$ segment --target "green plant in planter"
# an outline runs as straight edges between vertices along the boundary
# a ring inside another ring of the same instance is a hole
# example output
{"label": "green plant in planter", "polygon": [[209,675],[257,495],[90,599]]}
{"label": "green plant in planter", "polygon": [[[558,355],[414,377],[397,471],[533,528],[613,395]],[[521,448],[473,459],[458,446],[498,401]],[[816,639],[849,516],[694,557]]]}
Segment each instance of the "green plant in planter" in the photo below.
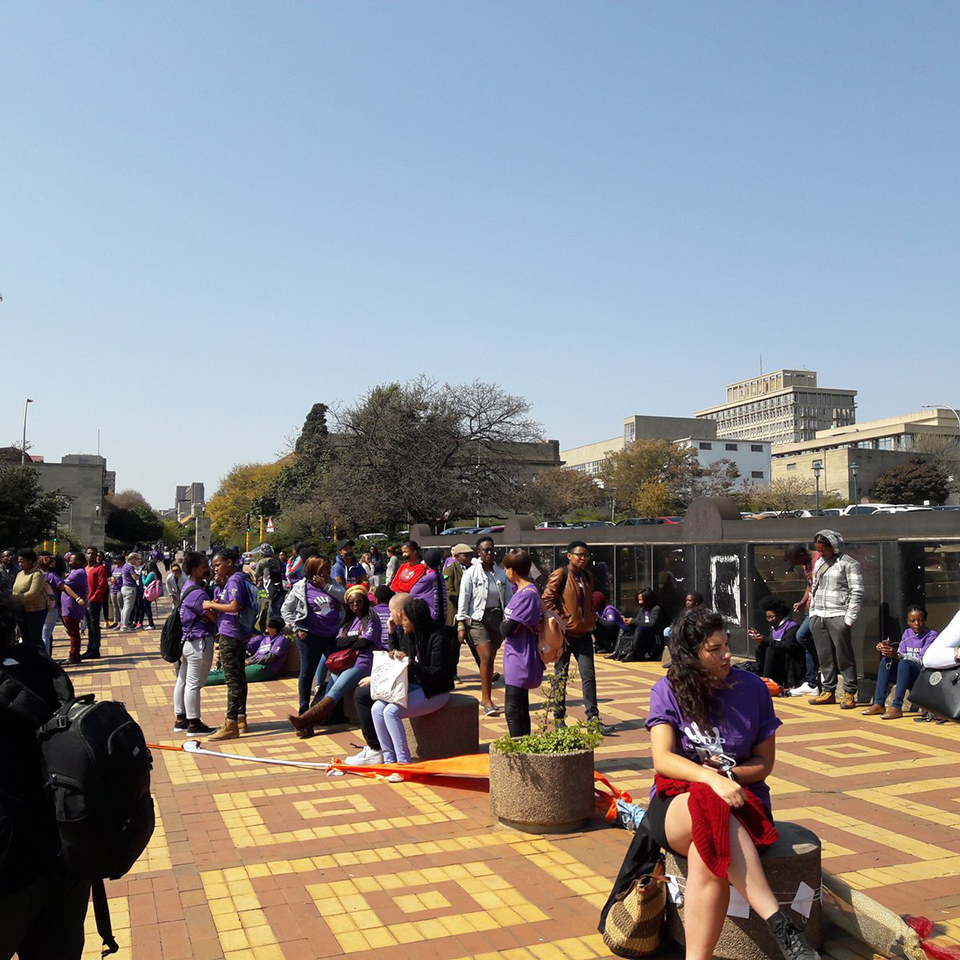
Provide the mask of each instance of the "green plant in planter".
{"label": "green plant in planter", "polygon": [[492,743],[491,748],[502,754],[563,754],[595,749],[603,740],[599,720],[595,719],[588,722],[580,720],[570,726],[558,724],[553,716],[555,703],[563,702],[566,688],[566,679],[554,677],[546,693],[543,712],[537,731],[518,738],[512,738],[508,733]]}

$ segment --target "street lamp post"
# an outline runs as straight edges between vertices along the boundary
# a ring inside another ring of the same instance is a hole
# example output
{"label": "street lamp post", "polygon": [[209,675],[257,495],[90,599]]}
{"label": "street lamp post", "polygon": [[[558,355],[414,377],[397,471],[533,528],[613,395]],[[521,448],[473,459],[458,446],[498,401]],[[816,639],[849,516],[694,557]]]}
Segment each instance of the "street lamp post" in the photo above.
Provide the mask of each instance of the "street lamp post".
{"label": "street lamp post", "polygon": [[26,441],[27,419],[28,405],[34,401],[29,398],[25,399],[23,419],[22,443],[21,454],[21,465],[24,465],[26,461]]}
{"label": "street lamp post", "polygon": [[822,463],[819,459],[812,462],[812,469],[815,475],[816,493],[816,515],[821,516],[820,503],[820,473],[822,469]]}
{"label": "street lamp post", "polygon": [[853,477],[854,493],[854,497],[853,502],[855,505],[859,503],[858,476],[859,464],[855,462],[850,464],[850,471]]}

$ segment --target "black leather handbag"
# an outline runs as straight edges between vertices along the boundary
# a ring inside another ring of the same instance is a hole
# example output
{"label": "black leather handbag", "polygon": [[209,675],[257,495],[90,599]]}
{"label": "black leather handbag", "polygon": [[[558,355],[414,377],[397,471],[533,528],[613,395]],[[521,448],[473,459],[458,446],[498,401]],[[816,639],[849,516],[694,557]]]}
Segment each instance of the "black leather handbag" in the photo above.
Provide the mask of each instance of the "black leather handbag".
{"label": "black leather handbag", "polygon": [[910,701],[942,717],[953,720],[960,720],[960,665],[944,669],[923,668],[909,693]]}

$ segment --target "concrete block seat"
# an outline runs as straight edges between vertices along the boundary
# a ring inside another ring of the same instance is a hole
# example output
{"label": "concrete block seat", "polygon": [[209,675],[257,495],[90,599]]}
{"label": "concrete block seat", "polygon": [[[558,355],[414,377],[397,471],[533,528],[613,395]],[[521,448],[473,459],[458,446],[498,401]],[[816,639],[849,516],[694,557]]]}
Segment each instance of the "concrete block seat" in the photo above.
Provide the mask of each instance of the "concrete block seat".
{"label": "concrete block seat", "polygon": [[[776,822],[779,840],[760,855],[771,888],[781,905],[780,909],[798,925],[808,943],[816,950],[822,946],[822,908],[820,900],[821,878],[821,844],[819,838],[806,828],[790,822]],[[763,920],[751,910],[748,918],[726,916],[714,956],[722,960],[782,960],[780,949]],[[667,929],[673,940],[682,945],[685,941],[683,924],[684,906],[678,906],[668,899],[666,918]],[[802,881],[816,893],[809,919],[805,919],[790,906]],[[681,888],[687,875],[687,858],[675,857],[668,851],[666,855],[666,873],[683,878]]]}
{"label": "concrete block seat", "polygon": [[452,693],[447,703],[437,711],[424,716],[404,719],[404,723],[411,755],[423,760],[431,760],[479,753],[479,701],[470,695]]}

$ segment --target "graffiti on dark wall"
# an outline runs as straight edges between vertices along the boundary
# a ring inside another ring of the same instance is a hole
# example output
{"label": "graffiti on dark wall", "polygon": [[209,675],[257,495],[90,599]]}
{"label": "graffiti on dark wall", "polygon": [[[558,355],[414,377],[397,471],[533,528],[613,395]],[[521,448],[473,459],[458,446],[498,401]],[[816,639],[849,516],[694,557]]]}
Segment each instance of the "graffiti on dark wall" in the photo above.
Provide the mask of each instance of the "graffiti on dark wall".
{"label": "graffiti on dark wall", "polygon": [[741,564],[740,557],[736,555],[714,555],[710,561],[710,574],[711,596],[713,609],[729,621],[737,625],[741,625]]}

